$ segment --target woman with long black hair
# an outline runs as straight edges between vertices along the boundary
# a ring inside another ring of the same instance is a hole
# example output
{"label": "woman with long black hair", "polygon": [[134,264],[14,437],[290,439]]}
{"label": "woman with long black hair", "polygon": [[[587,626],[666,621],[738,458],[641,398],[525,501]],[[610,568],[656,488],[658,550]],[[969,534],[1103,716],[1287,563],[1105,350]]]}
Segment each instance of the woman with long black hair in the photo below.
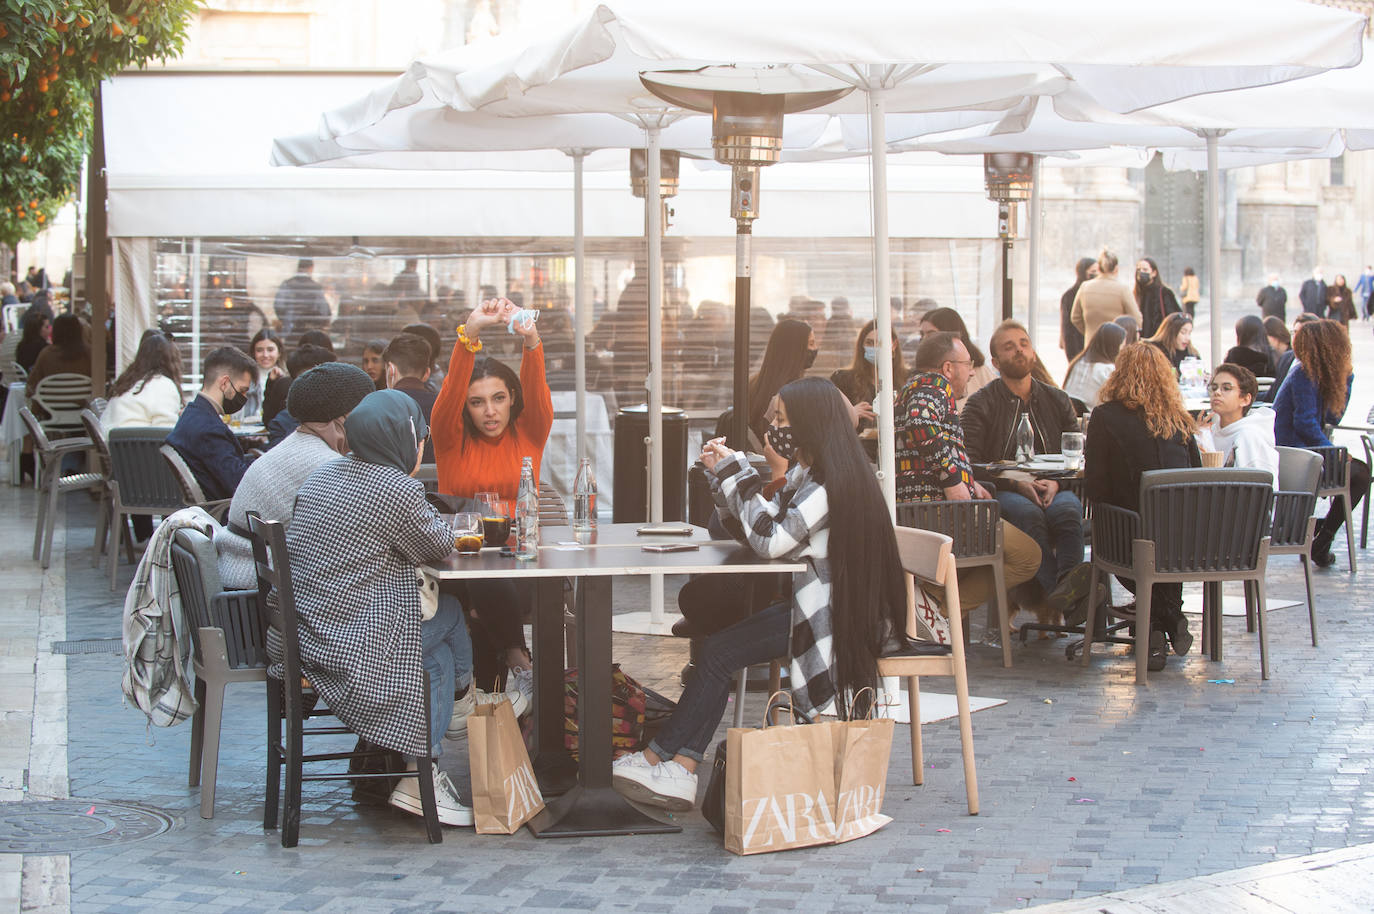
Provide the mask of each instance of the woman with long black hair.
{"label": "woman with long black hair", "polygon": [[1173,291],[1163,284],[1157,265],[1153,259],[1146,257],[1137,261],[1134,289],[1134,297],[1142,317],[1141,332],[1145,338],[1152,337],[1165,319],[1171,314],[1180,312],[1181,308]]}
{"label": "woman with long black hair", "polygon": [[1084,333],[1073,325],[1071,318],[1073,303],[1082,284],[1088,280],[1097,276],[1097,262],[1095,258],[1084,257],[1079,259],[1076,265],[1076,281],[1061,297],[1060,307],[1061,315],[1060,348],[1064,350],[1066,358],[1072,361],[1085,349]]}
{"label": "woman with long black hair", "polygon": [[1274,355],[1269,343],[1265,327],[1265,322],[1259,315],[1245,315],[1236,321],[1235,328],[1237,344],[1226,353],[1223,362],[1242,366],[1258,377],[1273,377],[1276,369]]}
{"label": "woman with long black hair", "polygon": [[769,439],[795,460],[782,489],[770,500],[761,495],[762,481],[745,456],[716,439],[707,443],[701,455],[718,505],[731,520],[734,535],[762,557],[805,562],[806,570],[793,575],[791,601],[777,603],[703,641],[696,668],[674,712],[645,751],[621,757],[612,768],[615,788],[631,799],[673,810],[692,809],[697,793],[697,769],[725,711],[734,674],[743,667],[790,654],[794,706],[811,714],[833,701],[844,718],[856,691],[876,683],[876,660],[887,637],[903,630],[906,600],[904,580],[892,525],[877,482],[854,433],[848,403],[827,379],[803,378],[782,387]]}
{"label": "woman with long black hair", "polygon": [[748,381],[749,431],[753,437],[748,443],[731,442],[732,446],[745,447],[754,452],[762,452],[775,396],[784,385],[803,376],[814,363],[818,352],[818,346],[813,329],[809,323],[793,319],[783,319],[776,324],[770,335],[759,370]]}

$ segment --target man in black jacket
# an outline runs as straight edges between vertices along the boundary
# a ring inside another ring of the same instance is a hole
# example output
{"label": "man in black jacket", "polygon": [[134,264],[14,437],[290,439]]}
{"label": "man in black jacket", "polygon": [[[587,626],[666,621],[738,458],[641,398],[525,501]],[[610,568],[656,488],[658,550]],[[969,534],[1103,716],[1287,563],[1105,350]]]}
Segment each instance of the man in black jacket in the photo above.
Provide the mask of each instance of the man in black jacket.
{"label": "man in black jacket", "polygon": [[[975,464],[1015,458],[1016,430],[1023,412],[1029,415],[1036,454],[1060,454],[1061,432],[1079,430],[1076,413],[1067,394],[1030,376],[1037,357],[1025,327],[1014,321],[1003,321],[990,340],[990,356],[1001,377],[983,387],[969,398],[960,416],[969,457]],[[1029,534],[1041,548],[1042,558],[1036,578],[1051,607],[1063,613],[1086,595],[1087,574],[1069,574],[1083,562],[1082,506],[1077,496],[1048,479],[1025,480],[1023,473],[997,478],[997,497],[1004,519]]]}

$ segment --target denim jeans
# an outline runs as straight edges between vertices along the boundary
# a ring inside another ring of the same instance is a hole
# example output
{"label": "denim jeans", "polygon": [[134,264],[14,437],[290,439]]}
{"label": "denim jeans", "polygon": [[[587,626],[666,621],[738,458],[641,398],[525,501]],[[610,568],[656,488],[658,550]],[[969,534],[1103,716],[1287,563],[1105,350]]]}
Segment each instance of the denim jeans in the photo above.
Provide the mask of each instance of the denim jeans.
{"label": "denim jeans", "polygon": [[674,712],[648,747],[664,761],[678,755],[701,761],[724,714],[736,673],[747,666],[786,656],[790,645],[791,603],[777,603],[705,639],[702,643],[692,677],[685,688]]}
{"label": "denim jeans", "polygon": [[1067,491],[1058,492],[1048,508],[1044,508],[1018,493],[1000,490],[995,495],[1001,507],[1002,518],[1028,535],[1041,547],[1041,563],[1035,577],[1047,594],[1053,591],[1058,581],[1070,570],[1083,561],[1084,549],[1082,522],[1082,506],[1076,495]]}
{"label": "denim jeans", "polygon": [[423,666],[429,677],[429,703],[430,711],[429,730],[433,756],[438,757],[442,750],[442,741],[452,715],[456,690],[472,683],[472,647],[460,602],[454,595],[440,592],[437,611],[433,618],[421,622]]}

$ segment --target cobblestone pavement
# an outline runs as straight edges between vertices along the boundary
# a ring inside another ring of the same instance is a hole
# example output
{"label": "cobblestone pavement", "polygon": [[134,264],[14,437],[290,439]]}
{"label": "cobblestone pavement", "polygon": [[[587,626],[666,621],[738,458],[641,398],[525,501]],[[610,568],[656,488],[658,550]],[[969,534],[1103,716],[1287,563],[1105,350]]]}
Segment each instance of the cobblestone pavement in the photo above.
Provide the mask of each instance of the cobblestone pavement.
{"label": "cobblestone pavement", "polygon": [[[1065,663],[1062,640],[1017,645],[1014,669],[1001,669],[999,652],[978,646],[970,652],[971,690],[1008,703],[973,716],[983,814],[966,815],[956,726],[952,720],[926,725],[926,786],[909,785],[909,746],[900,725],[893,746],[885,810],[895,821],[870,838],[840,846],[742,858],[731,856],[697,813],[681,816],[681,835],[539,841],[526,834],[490,838],[451,828],[440,846],[426,845],[419,821],[387,807],[358,807],[345,786],[307,785],[301,845],[288,851],[260,827],[263,770],[261,689],[232,685],[226,705],[216,818],[198,816],[199,791],[185,787],[189,727],[149,731],[141,714],[121,701],[119,656],[81,653],[65,660],[69,796],[152,805],[177,817],[172,831],[140,842],[74,852],[70,859],[70,908],[82,912],[144,912],[163,902],[207,912],[307,911],[696,910],[708,911],[897,909],[924,912],[992,912],[1125,890],[1374,842],[1371,705],[1374,672],[1373,574],[1367,551],[1359,575],[1345,573],[1344,541],[1337,539],[1337,567],[1316,572],[1320,648],[1311,647],[1302,606],[1270,612],[1272,679],[1261,682],[1256,640],[1237,618],[1226,619],[1227,661],[1213,665],[1194,651],[1138,688],[1125,652],[1099,650],[1091,667]],[[111,593],[90,555],[91,504],[70,497],[64,590],[66,639],[117,638],[123,592]],[[645,683],[673,695],[687,646],[678,639],[617,635],[616,658]],[[9,544],[0,571],[24,567],[33,497],[7,488],[0,492],[0,529]],[[1269,579],[1269,596],[1302,598],[1301,572],[1294,558],[1276,558]],[[465,792],[467,781],[463,743],[447,743],[443,764]],[[10,616],[32,610],[33,590],[9,584],[1,602]],[[617,612],[643,608],[644,592],[617,590]],[[18,880],[0,868],[4,888]],[[121,564],[121,589],[132,574]]]}

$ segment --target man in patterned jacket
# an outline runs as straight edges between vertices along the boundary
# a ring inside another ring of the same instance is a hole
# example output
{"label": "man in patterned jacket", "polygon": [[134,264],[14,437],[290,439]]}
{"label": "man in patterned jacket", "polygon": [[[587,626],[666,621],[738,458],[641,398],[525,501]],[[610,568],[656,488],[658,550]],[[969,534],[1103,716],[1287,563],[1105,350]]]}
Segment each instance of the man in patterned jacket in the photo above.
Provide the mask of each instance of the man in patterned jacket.
{"label": "man in patterned jacket", "polygon": [[[973,371],[972,359],[956,332],[926,333],[916,351],[915,368],[902,391],[895,415],[897,501],[992,499],[992,495],[974,480],[955,403],[964,396]],[[1041,561],[1041,549],[1027,534],[1002,520],[1005,586],[1010,590],[1034,578]],[[988,566],[960,570],[959,575],[961,609],[966,613],[993,597],[993,574]]]}

